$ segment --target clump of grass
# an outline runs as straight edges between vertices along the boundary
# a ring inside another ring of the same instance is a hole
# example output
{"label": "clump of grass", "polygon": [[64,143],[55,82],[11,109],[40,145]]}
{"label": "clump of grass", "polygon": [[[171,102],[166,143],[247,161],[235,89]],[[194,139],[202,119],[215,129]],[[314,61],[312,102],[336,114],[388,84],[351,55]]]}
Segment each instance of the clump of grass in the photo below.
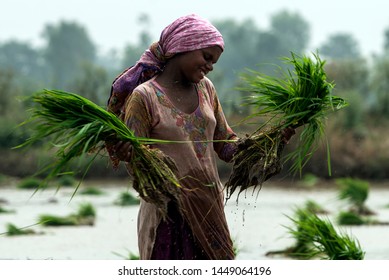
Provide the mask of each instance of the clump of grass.
{"label": "clump of grass", "polygon": [[302,184],[307,187],[313,187],[319,182],[319,178],[316,175],[309,173],[305,174],[304,174],[301,181],[302,181]]}
{"label": "clump of grass", "polygon": [[10,179],[9,176],[0,173],[0,186],[8,182],[9,182]]}
{"label": "clump of grass", "polygon": [[[167,214],[167,202],[171,199],[177,200],[181,185],[175,175],[176,168],[175,163],[158,149],[150,149],[148,145],[159,143],[171,143],[167,141],[140,137],[135,136],[133,131],[128,128],[117,116],[78,94],[55,90],[44,90],[33,94],[32,99],[34,106],[31,110],[33,116],[21,125],[27,125],[32,128],[33,132],[32,136],[16,148],[26,147],[43,139],[50,139],[51,148],[56,148],[55,161],[44,167],[40,172],[49,172],[46,181],[69,172],[67,169],[69,162],[76,158],[84,157],[89,154],[93,155],[81,178],[85,176],[93,161],[98,155],[102,155],[108,143],[114,143],[118,141],[128,141],[132,144],[131,160],[127,163],[134,180],[133,187],[145,201],[155,204],[163,214]],[[74,193],[78,190],[78,184]]]}
{"label": "clump of grass", "polygon": [[361,215],[355,212],[349,211],[342,211],[338,214],[337,219],[337,221],[339,225],[350,226],[371,225],[389,225],[389,222],[385,222],[374,219],[368,216]]}
{"label": "clump of grass", "polygon": [[87,187],[89,188],[85,188],[80,191],[80,194],[87,195],[97,195],[95,196],[103,195],[104,193],[100,188],[94,187]]}
{"label": "clump of grass", "polygon": [[96,215],[96,211],[92,204],[88,203],[80,204],[78,211],[76,213],[65,216],[59,216],[47,214],[40,215],[38,219],[38,223],[44,226],[73,226],[88,225],[92,226],[94,223]]}
{"label": "clump of grass", "polygon": [[343,225],[361,225],[366,224],[366,223],[365,219],[361,216],[354,212],[344,211],[342,211],[338,214],[337,219],[338,224]]}
{"label": "clump of grass", "polygon": [[128,250],[127,255],[125,255],[114,252],[113,253],[118,256],[126,260],[138,260],[140,259],[139,254],[134,253]]}
{"label": "clump of grass", "polygon": [[[243,77],[245,85],[240,90],[250,94],[246,105],[253,106],[255,111],[248,119],[260,116],[268,118],[267,122],[259,127],[253,134],[241,140],[238,146],[238,150],[233,159],[233,170],[226,185],[228,197],[240,186],[240,192],[252,186],[255,188],[269,178],[279,172],[282,167],[281,156],[284,146],[282,131],[286,128],[301,128],[300,135],[297,148],[284,157],[284,161],[291,161],[291,171],[295,173],[300,172],[318,148],[319,141],[324,134],[325,120],[328,114],[348,105],[342,98],[332,95],[333,83],[328,82],[324,68],[325,63],[316,53],[313,58],[305,56],[300,57],[292,53],[291,58],[285,58],[285,62],[293,66],[295,71],[280,72],[281,77],[271,77],[255,71],[251,71]],[[329,151],[327,142],[328,168],[330,173],[330,164]]]}
{"label": "clump of grass", "polygon": [[305,210],[306,208],[309,212],[317,214],[328,214],[328,211],[322,206],[316,202],[312,200],[307,200],[305,203]]}
{"label": "clump of grass", "polygon": [[350,211],[355,213],[359,215],[371,215],[376,214],[366,206],[366,203],[369,193],[370,186],[368,182],[364,180],[351,178],[340,178],[336,180],[336,184],[340,187],[338,194],[338,199],[347,201],[350,205]]}
{"label": "clump of grass", "polygon": [[38,223],[42,224],[44,226],[55,226],[53,227],[60,226],[75,226],[79,225],[79,223],[76,217],[72,215],[68,216],[63,216],[65,217],[55,215],[47,214],[41,214],[38,219]]}
{"label": "clump of grass", "polygon": [[42,180],[39,179],[34,177],[29,177],[24,179],[19,182],[18,181],[17,188],[20,189],[36,189],[42,184]]}
{"label": "clump of grass", "polygon": [[120,194],[118,198],[114,203],[115,205],[124,206],[128,206],[137,205],[140,203],[139,199],[138,199],[131,194],[131,193],[127,191],[128,192],[124,192],[120,193]]}
{"label": "clump of grass", "polygon": [[282,251],[276,251],[277,253],[281,252],[291,257],[301,259],[314,259],[316,258],[332,260],[360,260],[364,259],[365,252],[362,249],[358,241],[354,238],[345,233],[338,233],[332,223],[327,219],[321,218],[314,213],[302,208],[298,208],[296,211],[296,218],[288,217],[293,223],[295,227],[287,227],[290,233],[296,241],[294,246]]}
{"label": "clump of grass", "polygon": [[74,176],[67,174],[69,175],[63,175],[58,177],[57,179],[57,183],[59,186],[70,187],[75,186],[76,184],[76,178],[75,180]]}
{"label": "clump of grass", "polygon": [[0,205],[0,214],[6,214],[15,213],[15,211],[14,210],[10,210],[5,208]]}
{"label": "clump of grass", "polygon": [[8,223],[6,226],[6,235],[8,236],[12,236],[25,235],[36,234],[36,232],[35,231],[31,229],[19,228],[15,225],[11,223]]}

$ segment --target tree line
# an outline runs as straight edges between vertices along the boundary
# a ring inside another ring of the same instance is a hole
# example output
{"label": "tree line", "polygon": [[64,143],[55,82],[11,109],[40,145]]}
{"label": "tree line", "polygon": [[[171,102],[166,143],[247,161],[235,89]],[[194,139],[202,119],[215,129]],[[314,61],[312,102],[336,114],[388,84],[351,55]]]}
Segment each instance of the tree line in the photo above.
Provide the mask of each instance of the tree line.
{"label": "tree line", "polygon": [[[252,19],[247,19],[242,22],[238,22],[232,19],[224,19],[213,22],[222,33],[225,41],[226,48],[221,58],[210,75],[217,89],[225,112],[230,122],[236,123],[250,113],[250,108],[242,105],[244,96],[236,88],[240,81],[240,74],[251,68],[273,76],[275,67],[286,67],[281,58],[290,56],[291,51],[297,54],[318,53],[326,62],[326,70],[329,78],[336,84],[334,94],[344,97],[350,104],[348,108],[330,118],[326,133],[333,150],[333,168],[338,171],[333,174],[341,176],[347,175],[377,179],[387,178],[389,163],[389,151],[388,134],[385,128],[389,114],[389,27],[383,35],[384,41],[382,52],[370,57],[363,57],[360,52],[358,43],[351,34],[339,33],[330,35],[323,44],[314,50],[309,50],[310,36],[310,24],[299,14],[283,10],[271,16],[269,28],[265,29],[257,27]],[[13,40],[0,42],[0,119],[0,148],[7,157],[0,165],[0,173],[18,176],[30,175],[40,153],[38,147],[26,157],[19,151],[10,149],[28,137],[29,131],[14,128],[28,117],[28,109],[31,105],[26,97],[43,88],[54,88],[78,93],[105,107],[113,79],[124,69],[134,64],[144,51],[152,42],[149,30],[150,18],[145,14],[139,16],[138,23],[142,28],[137,43],[129,43],[121,49],[115,49],[103,54],[98,52],[85,27],[75,21],[62,21],[44,26],[42,34],[45,43],[41,48],[33,47],[27,42]],[[324,151],[318,151],[306,170],[321,176],[327,176],[322,172]],[[236,128],[243,133],[247,126]],[[24,167],[17,162],[25,162]]]}

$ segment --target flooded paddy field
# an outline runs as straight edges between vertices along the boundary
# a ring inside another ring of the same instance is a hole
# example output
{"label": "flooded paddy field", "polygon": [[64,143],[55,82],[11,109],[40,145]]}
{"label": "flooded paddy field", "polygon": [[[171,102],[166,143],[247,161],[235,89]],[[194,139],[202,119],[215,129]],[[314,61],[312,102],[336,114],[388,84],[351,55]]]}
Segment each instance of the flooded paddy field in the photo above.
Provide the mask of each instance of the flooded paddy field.
{"label": "flooded paddy field", "polygon": [[[0,187],[0,206],[13,212],[0,214],[0,259],[23,260],[29,259],[80,260],[114,260],[127,258],[130,253],[138,255],[136,228],[138,206],[119,206],[114,203],[121,193],[128,190],[128,185],[124,182],[86,182],[85,184],[101,189],[104,193],[98,196],[77,194],[72,198],[73,188],[49,189],[39,191],[34,194],[32,190],[21,190],[12,185]],[[288,187],[285,183],[281,185],[266,183],[258,194],[242,193],[237,204],[235,196],[226,203],[226,213],[232,237],[238,250],[237,259],[250,260],[282,259],[282,256],[265,256],[268,251],[281,250],[295,244],[286,227],[291,225],[291,221],[288,217],[293,216],[295,208],[302,206],[308,200],[314,201],[329,211],[327,215],[330,220],[334,220],[337,213],[346,207],[344,202],[337,200],[337,189],[333,187],[305,188]],[[336,226],[337,230],[347,233],[357,239],[365,253],[365,260],[389,260],[388,225],[350,226]],[[36,224],[41,214],[67,215],[77,210],[79,204],[89,202],[96,208],[96,219],[93,226],[80,226],[46,227]],[[374,219],[389,223],[389,185],[372,186],[366,205],[376,213]],[[36,234],[31,235],[9,236],[5,234],[9,222],[18,227],[32,229]]]}

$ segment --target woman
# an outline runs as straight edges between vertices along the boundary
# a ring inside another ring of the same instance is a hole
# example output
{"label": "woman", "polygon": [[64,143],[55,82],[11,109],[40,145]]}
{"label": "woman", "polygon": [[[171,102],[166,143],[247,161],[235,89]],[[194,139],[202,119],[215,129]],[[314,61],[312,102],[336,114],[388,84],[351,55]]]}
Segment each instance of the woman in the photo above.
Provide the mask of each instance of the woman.
{"label": "woman", "polygon": [[[233,247],[224,211],[224,202],[223,189],[217,170],[215,153],[224,161],[230,161],[237,148],[234,142],[210,141],[215,140],[234,140],[238,139],[227,123],[212,82],[206,77],[220,57],[224,49],[224,42],[221,34],[212,24],[196,15],[189,15],[177,19],[162,31],[159,42],[153,44],[142,56],[135,66],[126,70],[114,81],[108,105],[110,110],[120,116],[136,135],[159,139],[184,141],[178,144],[159,144],[152,147],[159,149],[174,160],[178,169],[177,177],[184,188],[180,194],[179,203],[171,201],[168,206],[168,217],[163,219],[156,206],[142,200],[138,218],[138,242],[141,259],[234,259]],[[125,143],[119,143],[111,149],[111,157],[116,165],[119,160],[128,160],[131,147]]]}

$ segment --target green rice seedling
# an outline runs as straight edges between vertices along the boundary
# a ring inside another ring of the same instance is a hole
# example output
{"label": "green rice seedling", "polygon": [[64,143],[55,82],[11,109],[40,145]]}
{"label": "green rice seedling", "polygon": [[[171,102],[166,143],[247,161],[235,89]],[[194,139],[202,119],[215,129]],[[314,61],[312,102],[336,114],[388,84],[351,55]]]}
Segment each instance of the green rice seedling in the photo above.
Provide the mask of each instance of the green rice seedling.
{"label": "green rice seedling", "polygon": [[55,215],[45,214],[41,214],[38,219],[38,223],[43,225],[44,226],[55,226],[53,227],[62,226],[74,226],[78,225],[78,222],[77,217],[70,215],[72,216],[66,216],[64,217]]}
{"label": "green rice seedling", "polygon": [[350,210],[360,215],[371,215],[376,214],[366,206],[367,197],[368,199],[369,191],[370,187],[369,182],[360,179],[346,178],[340,178],[336,180],[336,184],[340,187],[338,195],[338,199],[345,200],[350,204]]}
{"label": "green rice seedling", "polygon": [[120,193],[119,197],[118,198],[114,203],[116,205],[122,206],[126,206],[139,205],[140,201],[129,192],[127,191],[128,192],[124,192]]}
{"label": "green rice seedling", "polygon": [[140,259],[139,254],[136,254],[128,250],[127,251],[127,255],[120,254],[116,252],[114,252],[112,253],[126,260],[138,260]]}
{"label": "green rice seedling", "polygon": [[6,214],[15,213],[15,211],[14,210],[10,210],[5,208],[0,205],[0,214]]}
{"label": "green rice seedling", "polygon": [[286,227],[289,231],[295,241],[293,245],[285,249],[281,250],[267,252],[266,255],[269,256],[279,254],[285,255],[285,256],[297,259],[308,259],[312,258],[315,254],[313,247],[312,241],[309,235],[305,231],[305,227],[301,226],[311,213],[309,209],[296,208],[295,213],[296,219],[288,218],[294,222],[294,228],[290,227]]}
{"label": "green rice seedling", "polygon": [[[280,157],[284,147],[282,130],[289,127],[297,129],[301,127],[297,147],[283,158],[284,162],[291,161],[291,171],[295,173],[301,171],[317,149],[321,138],[324,134],[325,121],[328,114],[344,107],[348,104],[342,98],[332,95],[333,83],[328,82],[324,68],[325,63],[316,53],[313,58],[305,56],[300,57],[292,53],[291,58],[285,58],[285,62],[293,66],[295,71],[290,70],[281,72],[281,77],[271,77],[255,71],[251,71],[243,77],[244,86],[239,89],[249,94],[246,105],[253,106],[255,112],[246,119],[252,119],[256,117],[267,117],[266,123],[259,126],[255,132],[240,141],[238,145],[238,150],[233,159],[233,170],[226,185],[228,197],[240,186],[240,192],[252,186],[255,188],[269,178],[280,171],[282,164]],[[327,142],[328,168],[330,174],[330,164],[329,151]]]}
{"label": "green rice seedling", "polygon": [[316,175],[309,173],[305,174],[304,174],[301,181],[302,181],[303,186],[309,187],[313,187],[319,182],[319,178]]}
{"label": "green rice seedling", "polygon": [[78,210],[76,214],[75,215],[77,219],[78,223],[78,225],[90,225],[90,226],[94,225],[96,214],[96,210],[92,204],[90,203],[84,203],[80,205]]}
{"label": "green rice seedling", "polygon": [[91,203],[82,203],[84,204],[80,204],[79,208],[76,214],[76,216],[80,218],[89,217],[95,217],[96,215],[96,211],[94,207]]}
{"label": "green rice seedling", "polygon": [[361,225],[366,224],[366,222],[364,218],[358,214],[354,212],[344,211],[342,211],[338,214],[337,219],[337,223],[340,225]]}
{"label": "green rice seedling", "polygon": [[42,184],[42,180],[33,177],[29,177],[24,179],[19,182],[18,183],[16,187],[19,189],[36,189]]}
{"label": "green rice seedling", "polygon": [[13,224],[12,223],[8,223],[6,226],[7,232],[6,230],[6,235],[9,236],[26,235],[34,234],[36,233],[35,231],[31,229],[19,228]]}
{"label": "green rice seedling", "polygon": [[354,212],[348,211],[342,211],[338,214],[337,219],[337,223],[340,225],[348,226],[352,226],[369,225],[369,226],[376,225],[389,225],[389,222],[381,221],[366,216],[360,215]]}
{"label": "green rice seedling", "polygon": [[47,214],[40,215],[38,219],[38,223],[44,226],[69,226],[90,225],[94,225],[96,215],[96,211],[91,203],[84,203],[79,205],[78,211],[76,213],[65,216],[59,216]]}
{"label": "green rice seedling", "polygon": [[8,176],[5,175],[0,173],[0,186],[4,184],[8,181],[9,181],[9,180]]}
{"label": "green rice seedling", "polygon": [[352,237],[344,233],[338,233],[332,223],[327,219],[322,219],[315,214],[304,210],[297,210],[300,211],[299,215],[305,217],[302,219],[298,219],[290,218],[294,223],[297,229],[298,230],[290,228],[290,233],[297,239],[303,239],[310,243],[310,247],[307,256],[310,258],[320,257],[321,259],[338,260],[363,260],[365,253],[362,249],[358,241]]}
{"label": "green rice seedling", "polygon": [[[22,125],[28,125],[33,131],[32,136],[16,148],[26,147],[43,139],[50,139],[50,147],[55,149],[55,161],[44,167],[41,172],[49,172],[46,181],[68,172],[67,168],[70,161],[76,158],[84,157],[89,154],[93,155],[83,175],[84,177],[96,156],[101,155],[105,149],[107,143],[114,143],[118,141],[129,141],[132,146],[131,159],[127,164],[134,179],[133,187],[145,201],[155,204],[163,214],[167,213],[167,202],[170,198],[176,200],[181,186],[175,175],[176,168],[173,160],[166,156],[158,149],[149,148],[148,145],[159,143],[171,143],[167,141],[139,137],[135,136],[133,131],[128,128],[118,117],[87,99],[77,94],[56,90],[44,90],[34,94],[31,99],[35,105],[32,109],[31,118],[25,121]],[[80,185],[75,188],[74,195]]]}
{"label": "green rice seedling", "polygon": [[70,187],[75,186],[76,184],[76,179],[71,175],[62,175],[57,178],[57,183],[59,186]]}
{"label": "green rice seedling", "polygon": [[82,189],[81,188],[80,194],[85,195],[93,195],[97,196],[102,195],[105,193],[102,190],[96,187],[90,187]]}
{"label": "green rice seedling", "polygon": [[324,209],[321,205],[316,202],[312,200],[307,200],[305,203],[305,210],[306,208],[309,212],[317,214],[328,214],[328,211]]}

